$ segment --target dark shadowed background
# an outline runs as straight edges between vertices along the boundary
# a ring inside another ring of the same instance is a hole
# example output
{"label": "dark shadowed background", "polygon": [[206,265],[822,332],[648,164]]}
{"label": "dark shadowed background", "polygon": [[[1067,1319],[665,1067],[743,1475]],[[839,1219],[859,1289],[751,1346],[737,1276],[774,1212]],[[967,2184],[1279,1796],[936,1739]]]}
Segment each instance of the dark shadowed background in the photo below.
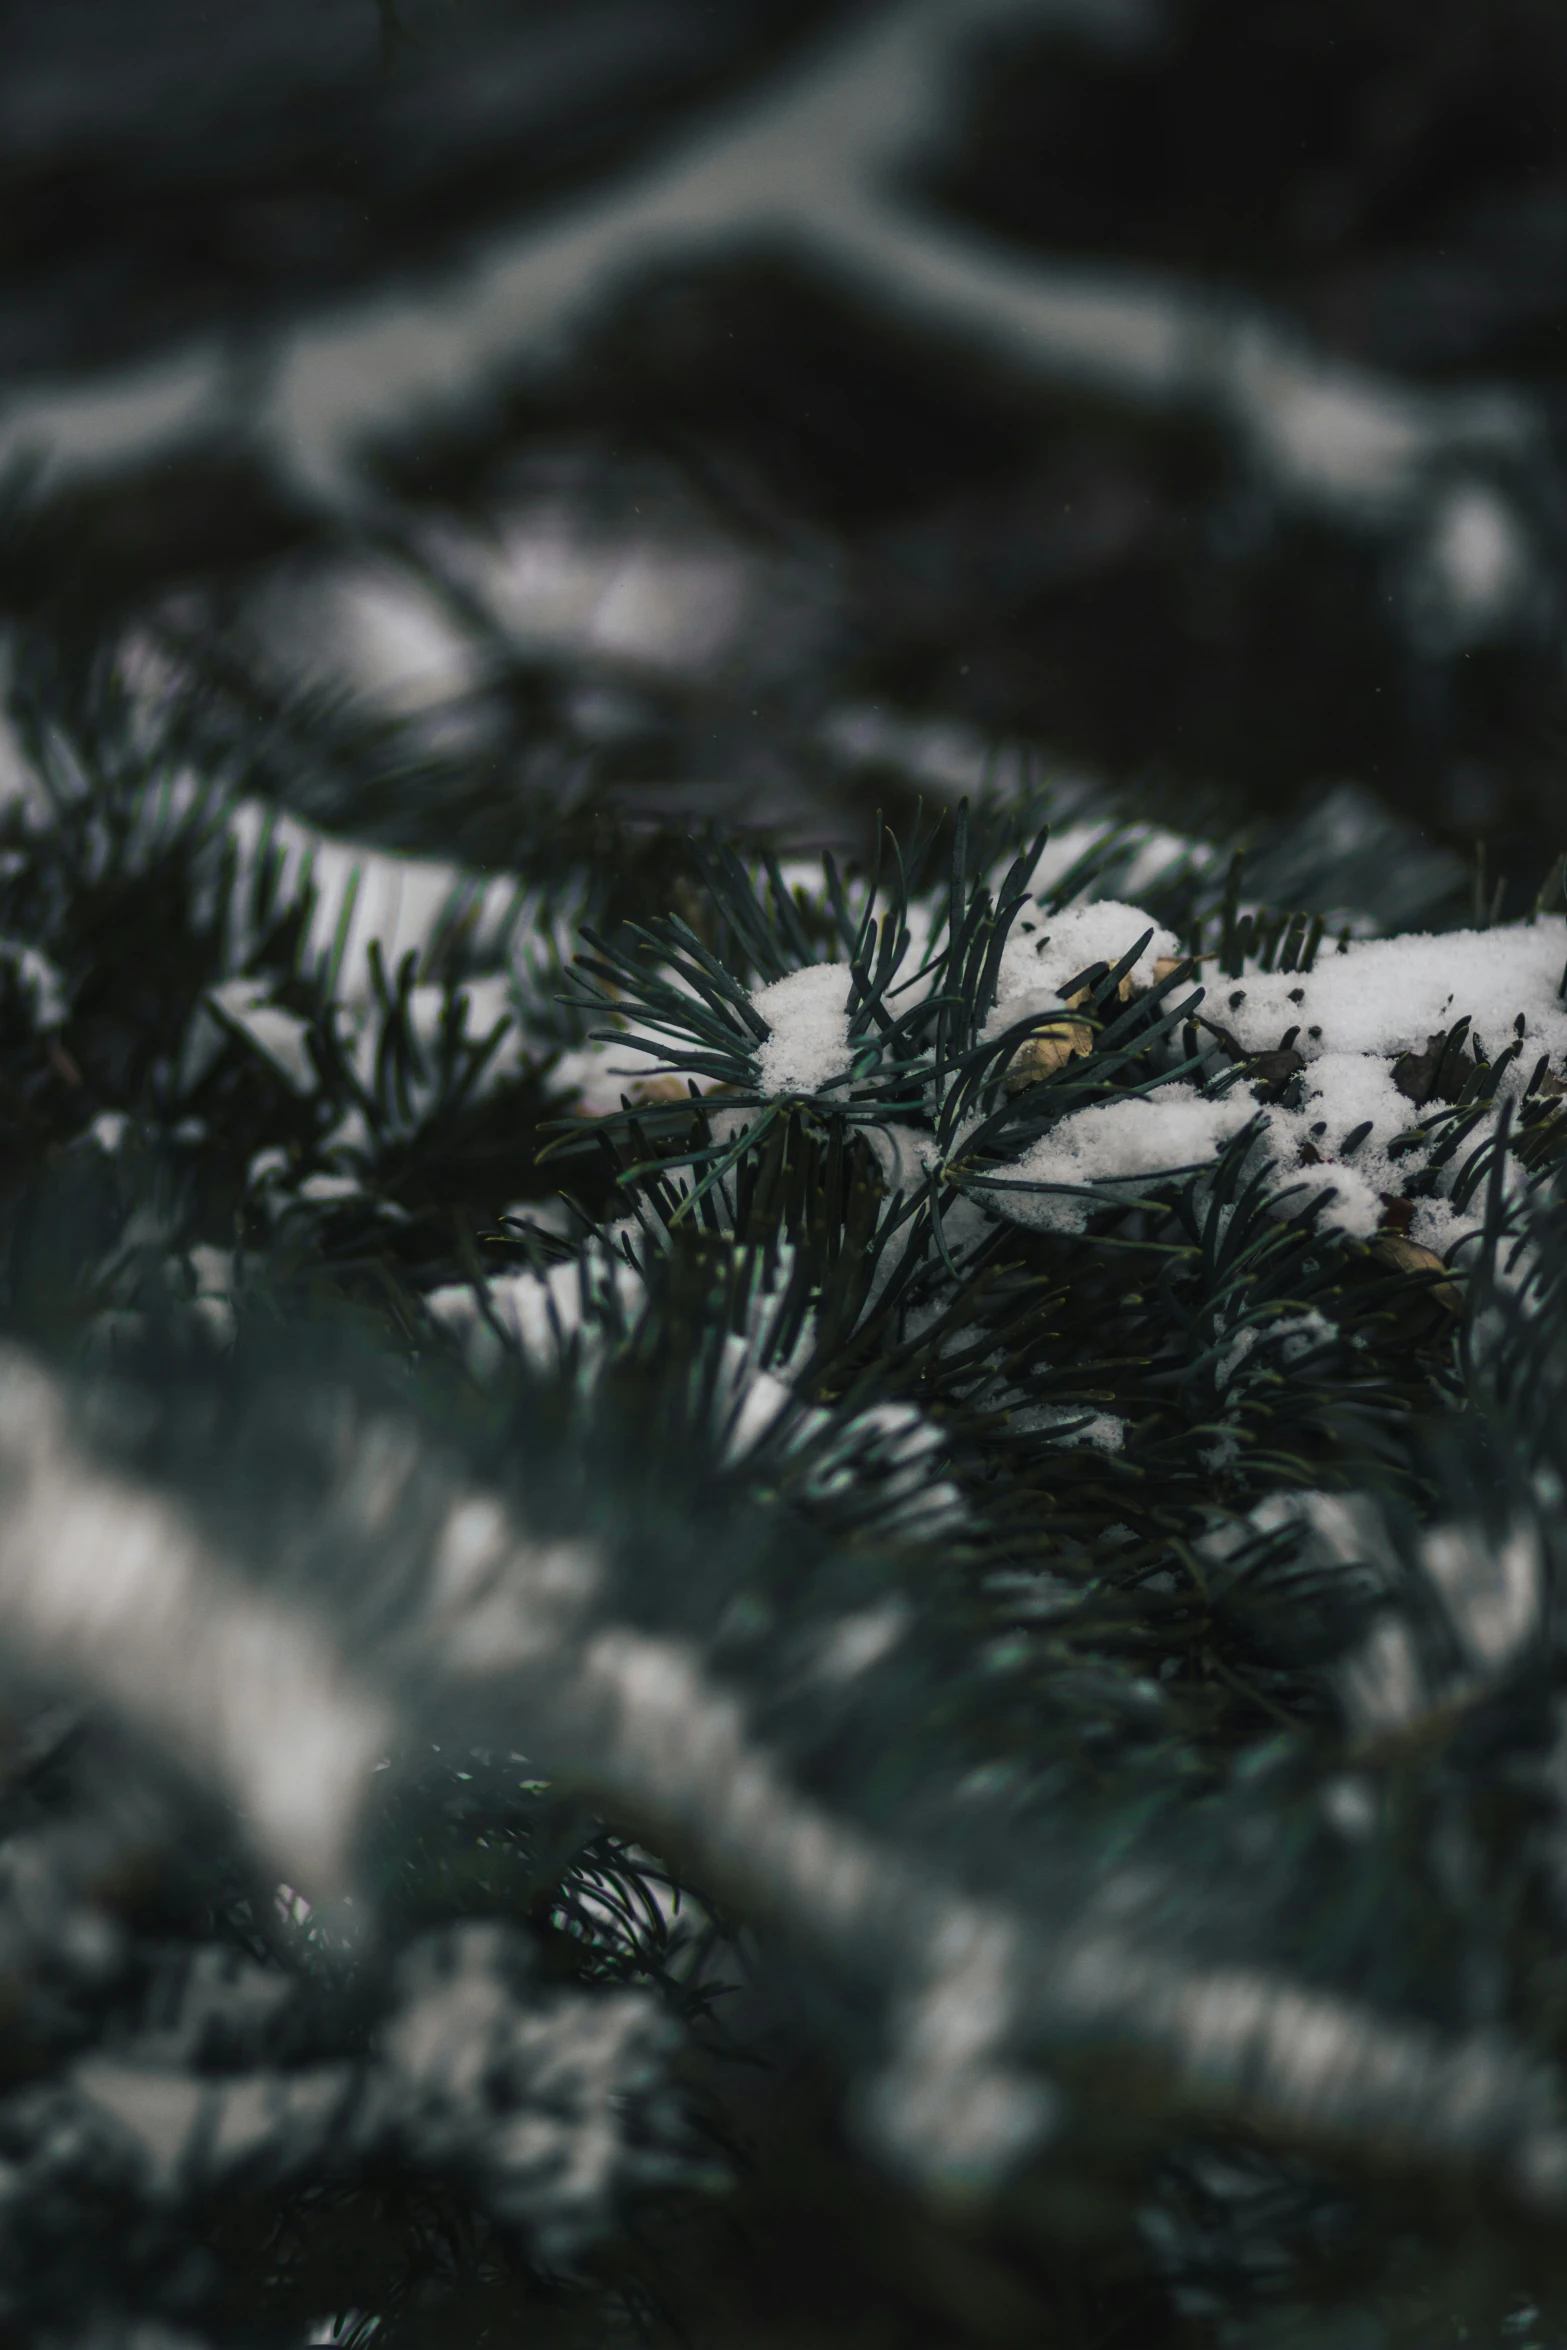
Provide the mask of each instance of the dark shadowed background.
{"label": "dark shadowed background", "polygon": [[[109,620],[253,694],[277,789],[354,828],[500,859],[518,794],[544,790],[850,838],[877,800],[962,789],[1017,751],[1130,790],[1178,821],[1268,818],[1349,782],[1530,892],[1567,836],[1561,424],[1567,357],[1567,20],[1549,0],[914,0],[877,11],[825,0],[408,0],[385,51],[374,0],[5,0],[0,9],[0,456],[10,471],[7,596],[83,637]],[[288,707],[327,684],[355,749],[353,789],[288,751]]]}

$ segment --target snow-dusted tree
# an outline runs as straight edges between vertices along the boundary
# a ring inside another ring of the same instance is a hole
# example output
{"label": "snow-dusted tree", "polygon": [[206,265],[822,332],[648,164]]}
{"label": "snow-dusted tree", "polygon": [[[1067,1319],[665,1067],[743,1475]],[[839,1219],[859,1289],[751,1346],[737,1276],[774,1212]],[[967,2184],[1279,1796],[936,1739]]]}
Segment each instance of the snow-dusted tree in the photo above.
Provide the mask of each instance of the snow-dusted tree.
{"label": "snow-dusted tree", "polygon": [[[814,596],[827,543],[714,432],[664,441],[710,502],[627,522],[601,378],[595,443],[529,478],[519,544],[421,489],[406,452],[447,396],[506,447],[485,389],[556,432],[631,272],[732,258],[839,290],[928,365],[1183,422],[1220,436],[1267,510],[1392,551],[1416,663],[1485,639],[1487,578],[1520,628],[1542,625],[1549,478],[1524,404],[1351,371],[1241,303],[1001,247],[936,151],[964,60],[1027,78],[1036,10],[919,0],[825,24],[739,106],[479,254],[433,295],[280,326],[269,368],[205,365],[10,413],[11,445],[53,450],[8,496],[0,830],[0,2061],[0,2341],[71,2345],[684,2341],[719,2349],[1536,2344],[1563,2337],[1564,1552],[1567,1023],[1562,867],[1538,855],[1521,917],[1351,788],[1233,843],[1187,789],[1139,807],[1032,750],[858,699]],[[243,468],[169,477],[287,491],[295,569],[140,573],[132,492],[87,471],[172,448],[213,393]],[[744,704],[785,772],[784,821],[676,786]],[[379,706],[298,687],[312,638],[345,611],[378,623]],[[597,619],[544,645],[524,559],[569,506],[553,549]],[[608,501],[642,571],[612,599],[583,518]]]}

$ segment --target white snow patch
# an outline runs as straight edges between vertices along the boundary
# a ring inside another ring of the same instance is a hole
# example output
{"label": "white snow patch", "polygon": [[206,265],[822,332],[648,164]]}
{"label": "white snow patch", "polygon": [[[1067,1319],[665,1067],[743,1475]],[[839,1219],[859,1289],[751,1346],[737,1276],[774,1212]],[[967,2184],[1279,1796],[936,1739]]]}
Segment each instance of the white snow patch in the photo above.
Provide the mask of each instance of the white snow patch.
{"label": "white snow patch", "polygon": [[1073,1442],[1090,1446],[1107,1454],[1119,1453],[1124,1447],[1128,1423],[1124,1417],[1108,1413],[1093,1414],[1085,1420],[1080,1406],[1054,1404],[1030,1406],[1011,1411],[1008,1416],[1009,1429],[1017,1433],[1050,1433],[1060,1429],[1068,1430]]}
{"label": "white snow patch", "polygon": [[1567,952],[1567,933],[1555,921],[1434,934],[1417,933],[1351,942],[1343,953],[1322,952],[1310,972],[1249,972],[1235,981],[1212,981],[1205,1013],[1224,1025],[1249,1052],[1274,1049],[1287,1028],[1296,1028],[1295,1048],[1310,1062],[1329,1054],[1387,1056],[1424,1048],[1428,1037],[1467,1014],[1491,1055],[1512,1040],[1515,1018],[1521,1014],[1534,1051],[1560,1056],[1567,1047],[1567,1008],[1556,994]]}
{"label": "white snow patch", "polygon": [[849,1681],[880,1663],[904,1638],[913,1616],[905,1600],[895,1597],[875,1606],[840,1618],[823,1633],[817,1650],[816,1673],[822,1680],[839,1683]]}
{"label": "white snow patch", "polygon": [[270,1146],[253,1155],[247,1170],[246,1185],[248,1190],[260,1190],[281,1183],[288,1175],[289,1161],[287,1152],[279,1146]]}
{"label": "white snow patch", "polygon": [[280,1072],[294,1090],[304,1095],[316,1090],[317,1074],[307,1048],[309,1024],[270,1001],[270,982],[241,977],[208,990],[207,1002],[227,1025],[243,1034],[253,1047]]}
{"label": "white snow patch", "polygon": [[[1133,894],[1186,872],[1210,870],[1219,860],[1219,852],[1211,846],[1149,823],[1124,826],[1112,819],[1075,821],[1053,832],[1036,864],[1028,887],[1040,902],[1054,894],[1075,868],[1086,865],[1087,873]],[[1095,887],[1091,877],[1084,886]]]}
{"label": "white snow patch", "polygon": [[300,1199],[316,1203],[329,1203],[350,1200],[362,1196],[363,1187],[353,1176],[345,1173],[315,1172],[303,1179],[297,1187]]}
{"label": "white snow patch", "polygon": [[1008,1189],[986,1190],[985,1197],[1011,1220],[1040,1229],[1066,1233],[1081,1232],[1102,1200],[1072,1192],[1158,1176],[1209,1163],[1217,1151],[1257,1114],[1249,1091],[1208,1098],[1187,1085],[1171,1084],[1152,1094],[1097,1104],[1063,1120],[1002,1172],[1009,1181],[1073,1188],[1035,1193]]}
{"label": "white snow patch", "polygon": [[30,998],[34,1020],[40,1029],[59,1028],[66,1017],[67,992],[63,978],[53,963],[38,948],[21,941],[0,937],[0,957],[12,965],[23,988]]}
{"label": "white snow patch", "polygon": [[701,672],[726,658],[754,625],[765,584],[761,566],[725,541],[654,527],[610,533],[586,527],[568,498],[545,497],[507,513],[487,535],[442,533],[441,554],[462,580],[485,600],[500,627],[517,642],[681,673]]}
{"label": "white snow patch", "polygon": [[1053,831],[1034,868],[1028,884],[1036,899],[1042,900],[1053,893],[1061,882],[1077,867],[1100,850],[1107,851],[1115,830],[1113,823],[1102,820],[1078,821]]}
{"label": "white snow patch", "polygon": [[862,1136],[872,1152],[888,1190],[898,1192],[918,1188],[939,1156],[934,1137],[896,1121],[865,1126]]}
{"label": "white snow patch", "polygon": [[565,1351],[580,1332],[592,1331],[597,1345],[604,1318],[622,1318],[628,1327],[639,1318],[646,1298],[642,1274],[617,1255],[595,1250],[539,1273],[530,1270],[493,1276],[485,1284],[486,1315],[471,1284],[448,1284],[429,1293],[425,1303],[435,1319],[463,1340],[477,1368],[484,1368],[496,1351],[495,1327],[507,1334],[535,1370],[548,1375],[561,1367]]}
{"label": "white snow patch", "polygon": [[1276,1139],[1297,1144],[1308,1139],[1324,1158],[1336,1156],[1350,1136],[1365,1127],[1371,1129],[1355,1152],[1354,1163],[1362,1168],[1383,1167],[1391,1176],[1393,1165],[1382,1158],[1389,1143],[1413,1127],[1419,1114],[1395,1083],[1393,1062],[1376,1054],[1328,1052],[1310,1063],[1302,1078],[1302,1107],[1297,1111],[1272,1110],[1269,1122]]}
{"label": "white snow patch", "polygon": [[192,1294],[192,1306],[196,1315],[223,1345],[232,1343],[236,1330],[234,1296],[238,1281],[239,1259],[234,1252],[201,1243],[186,1251]]}
{"label": "white snow patch", "polygon": [[931,958],[936,939],[937,917],[931,907],[912,900],[903,911],[906,941],[887,992],[889,1006],[895,1016],[900,1016],[928,997],[934,984],[935,972]]}
{"label": "white snow patch", "polygon": [[18,731],[7,710],[13,675],[13,654],[9,645],[0,645],[0,810],[16,810],[26,830],[40,830],[53,819],[54,810],[50,795],[26,754]]}
{"label": "white snow patch", "polygon": [[1385,1208],[1382,1193],[1358,1161],[1352,1164],[1328,1163],[1295,1167],[1285,1164],[1276,1166],[1272,1191],[1278,1213],[1285,1217],[1308,1212],[1315,1194],[1331,1194],[1318,1219],[1321,1228],[1338,1230],[1357,1238],[1369,1238],[1377,1231]]}
{"label": "white snow patch", "polygon": [[753,1364],[745,1339],[732,1333],[725,1347],[724,1381],[737,1391],[729,1407],[733,1415],[725,1439],[722,1456],[726,1465],[732,1465],[752,1453],[794,1408],[794,1392],[784,1379]]}
{"label": "white snow patch", "polygon": [[1235,1331],[1215,1363],[1215,1385],[1222,1394],[1238,1379],[1245,1385],[1248,1365],[1266,1370],[1293,1365],[1340,1337],[1336,1325],[1313,1308],[1300,1313],[1247,1324]]}
{"label": "white snow patch", "polygon": [[761,1090],[772,1096],[814,1094],[846,1075],[852,1067],[855,1052],[849,1036],[848,1002],[853,976],[848,964],[827,963],[806,966],[752,993],[751,1003],[772,1032],[758,1054]]}
{"label": "white snow patch", "polygon": [[[248,800],[237,804],[228,823],[238,856],[240,906],[264,856],[277,867],[276,904],[291,905],[309,888],[314,899],[300,960],[309,967],[337,957],[337,995],[342,1001],[367,1001],[371,996],[370,945],[377,941],[389,978],[410,950],[423,959],[443,932],[461,925],[472,958],[503,958],[520,925],[519,883],[513,875],[482,876],[445,861],[402,855],[331,837],[264,803]],[[234,941],[241,955],[249,942],[242,936]]]}
{"label": "white snow patch", "polygon": [[1534,554],[1512,503],[1487,483],[1460,480],[1436,503],[1408,571],[1407,594],[1410,616],[1424,650],[1443,656],[1505,632],[1530,601],[1538,573]]}
{"label": "white snow patch", "polygon": [[[1429,1197],[1416,1200],[1408,1237],[1417,1244],[1429,1248],[1449,1262],[1454,1262],[1454,1253],[1462,1241],[1476,1239],[1483,1228],[1483,1214],[1456,1211],[1447,1200],[1439,1197]],[[1507,1190],[1509,1198],[1515,1195],[1517,1185],[1509,1179]]]}
{"label": "white snow patch", "polygon": [[1002,957],[995,1010],[989,1032],[996,1032],[1033,1010],[1042,991],[1058,991],[1097,962],[1114,966],[1146,936],[1147,942],[1128,976],[1136,988],[1153,984],[1156,959],[1180,953],[1178,939],[1138,907],[1106,898],[1092,904],[1065,908],[1058,913],[1025,912],[1014,925]]}
{"label": "white snow patch", "polygon": [[[1311,972],[1248,972],[1238,979],[1211,983],[1206,1010],[1249,1051],[1275,1050],[1293,1030],[1292,1045],[1305,1059],[1299,1108],[1267,1111],[1270,1142],[1279,1163],[1276,1184],[1284,1214],[1302,1212],[1312,1192],[1335,1193],[1321,1217],[1323,1227],[1370,1239],[1426,1158],[1420,1144],[1395,1157],[1391,1146],[1438,1118],[1446,1105],[1433,1101],[1422,1110],[1398,1089],[1393,1071],[1401,1054],[1425,1052],[1431,1040],[1469,1016],[1468,1047],[1492,1059],[1514,1043],[1521,1016],[1523,1052],[1501,1076],[1498,1097],[1521,1093],[1542,1053],[1561,1071],[1567,1058],[1567,1008],[1558,997],[1567,936],[1555,922],[1359,941],[1321,958]],[[1465,1214],[1440,1197],[1415,1201],[1409,1237],[1445,1256],[1482,1227],[1484,1201],[1476,1196]],[[1494,1111],[1466,1142],[1458,1166],[1494,1131]],[[1299,1164],[1301,1151],[1320,1155],[1321,1164]],[[1357,1138],[1347,1161],[1338,1157],[1351,1135]]]}
{"label": "white snow patch", "polygon": [[830,714],[822,724],[819,740],[834,757],[851,765],[888,765],[901,771],[913,781],[953,803],[967,794],[982,799],[1016,778],[1021,770],[1018,755],[959,722],[914,718],[873,705],[847,705]]}
{"label": "white snow patch", "polygon": [[1218,849],[1155,825],[1141,825],[1131,828],[1124,845],[1130,854],[1128,863],[1118,877],[1121,888],[1134,893],[1188,871],[1208,872],[1221,861]]}
{"label": "white snow patch", "polygon": [[[667,1099],[685,1099],[691,1081],[684,1075],[674,1077],[655,1060],[636,1065],[626,1064],[624,1056],[627,1051],[647,1052],[648,1048],[629,1039],[622,1041],[594,1040],[559,1055],[549,1073],[550,1086],[565,1095],[579,1115],[595,1119],[615,1114],[627,1097],[634,1104],[665,1098],[668,1087]],[[707,1089],[703,1079],[696,1080],[699,1093]]]}

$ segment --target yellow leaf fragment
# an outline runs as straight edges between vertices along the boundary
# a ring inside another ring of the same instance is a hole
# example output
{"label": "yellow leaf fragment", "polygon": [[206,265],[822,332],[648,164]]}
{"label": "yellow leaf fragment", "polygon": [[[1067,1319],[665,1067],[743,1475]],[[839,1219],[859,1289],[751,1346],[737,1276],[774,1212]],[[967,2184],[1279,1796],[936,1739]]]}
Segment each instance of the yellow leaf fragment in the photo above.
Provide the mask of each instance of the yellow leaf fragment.
{"label": "yellow leaf fragment", "polygon": [[1004,1081],[1007,1092],[1014,1093],[1053,1074],[1074,1057],[1087,1057],[1093,1048],[1093,1030],[1089,1023],[1079,1020],[1061,1020],[1048,1023],[1026,1037],[1014,1055],[1005,1072]]}

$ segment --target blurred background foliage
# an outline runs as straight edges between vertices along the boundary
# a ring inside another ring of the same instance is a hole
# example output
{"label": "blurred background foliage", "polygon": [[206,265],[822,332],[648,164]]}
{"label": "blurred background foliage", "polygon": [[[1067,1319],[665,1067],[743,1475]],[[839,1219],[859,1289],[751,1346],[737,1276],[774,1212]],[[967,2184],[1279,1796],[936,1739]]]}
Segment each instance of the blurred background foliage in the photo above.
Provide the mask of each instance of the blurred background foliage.
{"label": "blurred background foliage", "polygon": [[[612,198],[634,224],[637,186],[855,37],[873,12],[826,0],[403,0],[383,63],[371,0],[277,0],[233,10],[182,0],[9,0],[0,14],[0,447],[30,484],[31,529],[9,537],[11,594],[136,623],[223,625],[232,662],[277,692],[328,685],[485,763],[492,814],[517,789],[644,786],[659,804],[820,835],[855,831],[856,777],[880,764],[958,776],[973,748],[1019,738],[1161,804],[1269,816],[1348,780],[1530,895],[1557,833],[1563,721],[1561,420],[1567,244],[1567,30],[1547,0],[1210,0],[905,10],[956,27],[940,113],[889,172],[906,215],[1087,287],[1155,283],[1197,322],[1255,316],[1322,362],[1374,373],[1406,402],[1473,396],[1507,411],[1478,452],[1441,448],[1394,500],[1293,501],[1223,406],[1122,395],[979,346],[950,316],[838,276],[781,228],[627,257],[542,357],[520,312],[516,349],[374,432],[372,504],[307,497],[253,422],[285,346],[365,304],[396,300],[395,338],[416,339],[478,256]],[[150,424],[166,371],[217,364],[221,383],[166,427]],[[445,795],[435,779],[418,828],[452,847]]]}

